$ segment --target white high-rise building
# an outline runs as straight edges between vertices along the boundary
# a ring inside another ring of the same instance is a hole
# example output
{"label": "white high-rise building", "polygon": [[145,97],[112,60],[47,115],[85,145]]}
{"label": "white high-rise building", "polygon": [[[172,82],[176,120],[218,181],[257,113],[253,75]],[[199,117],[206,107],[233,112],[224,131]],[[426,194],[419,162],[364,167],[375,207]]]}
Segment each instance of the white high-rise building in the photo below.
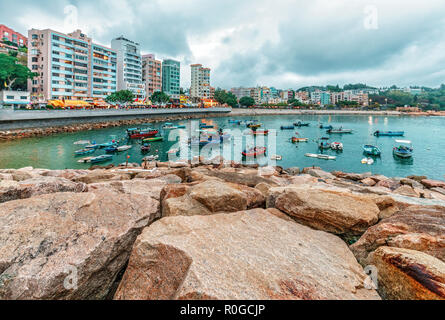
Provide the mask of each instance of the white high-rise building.
{"label": "white high-rise building", "polygon": [[118,90],[129,90],[139,99],[145,99],[146,95],[146,90],[142,75],[142,59],[139,44],[120,36],[119,38],[113,39],[111,43],[112,47],[117,53],[117,71],[118,77],[117,86]]}
{"label": "white high-rise building", "polygon": [[191,87],[190,94],[192,98],[210,99],[211,95],[210,78],[210,73],[211,69],[205,68],[200,64],[191,65]]}

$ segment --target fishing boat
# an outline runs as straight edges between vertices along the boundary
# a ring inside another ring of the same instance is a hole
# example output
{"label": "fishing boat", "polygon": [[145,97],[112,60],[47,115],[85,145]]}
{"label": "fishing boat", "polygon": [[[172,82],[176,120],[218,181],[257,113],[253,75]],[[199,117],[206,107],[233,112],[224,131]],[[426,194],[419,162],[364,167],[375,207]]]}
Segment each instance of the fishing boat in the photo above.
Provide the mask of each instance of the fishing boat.
{"label": "fishing boat", "polygon": [[383,136],[389,136],[394,137],[399,136],[403,137],[405,133],[404,131],[376,131],[375,133],[374,131],[374,136],[378,137]]}
{"label": "fishing boat", "polygon": [[327,130],[333,129],[333,126],[331,125],[326,125],[320,124],[319,128],[322,129],[329,129]]}
{"label": "fishing boat", "polygon": [[316,158],[326,160],[336,160],[336,156],[332,156],[323,154],[311,154],[309,153],[304,155],[307,157]]}
{"label": "fishing boat", "polygon": [[105,152],[108,153],[112,153],[117,152],[117,145],[113,146],[112,146],[105,148]]}
{"label": "fishing boat", "polygon": [[102,155],[97,157],[91,158],[89,162],[92,163],[99,163],[108,161],[112,159],[114,157],[111,155]]}
{"label": "fishing boat", "polygon": [[294,128],[293,124],[292,126],[281,126],[281,130],[293,130]]}
{"label": "fishing boat", "polygon": [[261,156],[266,154],[267,148],[265,147],[254,147],[243,151],[242,154],[245,157],[256,157]]}
{"label": "fishing boat", "polygon": [[352,131],[354,130],[350,129],[337,128],[339,129],[330,128],[332,129],[328,129],[327,132],[329,134],[351,134],[354,132]]}
{"label": "fishing boat", "polygon": [[201,124],[200,125],[200,129],[213,129],[214,127],[213,125]]}
{"label": "fishing boat", "polygon": [[269,130],[254,130],[253,129],[252,134],[256,136],[257,135],[262,135],[267,136],[269,134]]}
{"label": "fishing boat", "polygon": [[112,142],[100,144],[99,143],[98,148],[102,149],[107,148],[113,147],[117,147],[117,143],[113,140]]}
{"label": "fishing boat", "polygon": [[84,147],[86,148],[84,149],[98,149],[99,147],[99,145],[95,143],[93,143]]}
{"label": "fishing boat", "polygon": [[299,120],[295,123],[294,122],[294,126],[297,127],[309,127],[310,125],[310,123],[305,123]]}
{"label": "fishing boat", "polygon": [[374,164],[375,161],[371,158],[365,158],[361,160],[361,163],[364,164],[370,165]]}
{"label": "fishing boat", "polygon": [[369,145],[365,145],[363,146],[364,154],[371,156],[379,156],[381,155],[381,151],[377,146]]}
{"label": "fishing boat", "polygon": [[143,142],[156,142],[163,141],[163,137],[159,136],[154,136],[156,137],[152,137],[144,139]]}
{"label": "fishing boat", "polygon": [[84,149],[75,151],[75,155],[78,156],[80,156],[94,153],[95,151],[95,149],[89,149],[88,148]]}
{"label": "fishing boat", "polygon": [[307,138],[302,138],[292,137],[292,143],[308,142],[310,140]]}
{"label": "fishing boat", "polygon": [[127,129],[127,134],[130,140],[131,139],[140,139],[154,136],[158,134],[159,132],[160,131],[153,129],[149,128],[145,129],[133,128],[131,129]]}
{"label": "fishing boat", "polygon": [[332,150],[341,151],[343,151],[343,144],[340,142],[332,142],[330,146]]}
{"label": "fishing boat", "polygon": [[282,156],[280,155],[272,155],[271,158],[272,161],[280,161],[282,160]]}
{"label": "fishing boat", "polygon": [[144,144],[143,146],[142,144],[141,151],[145,153],[145,152],[149,152],[151,150],[151,146],[148,144]]}
{"label": "fishing boat", "polygon": [[399,145],[393,148],[393,154],[401,158],[411,158],[413,154],[413,151],[412,142],[408,140],[398,140],[394,141]]}
{"label": "fishing boat", "polygon": [[323,150],[324,149],[330,149],[331,147],[331,145],[328,140],[330,139],[326,137],[323,137],[319,139],[319,149]]}
{"label": "fishing boat", "polygon": [[251,129],[256,129],[261,127],[263,125],[259,123],[250,123],[252,124],[248,124],[247,127]]}

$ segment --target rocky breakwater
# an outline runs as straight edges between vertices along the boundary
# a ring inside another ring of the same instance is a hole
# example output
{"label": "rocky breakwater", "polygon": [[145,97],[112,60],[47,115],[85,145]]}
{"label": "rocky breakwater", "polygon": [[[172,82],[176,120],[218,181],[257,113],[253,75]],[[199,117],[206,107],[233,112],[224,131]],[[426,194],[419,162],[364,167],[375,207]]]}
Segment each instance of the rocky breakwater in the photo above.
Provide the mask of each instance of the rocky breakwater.
{"label": "rocky breakwater", "polygon": [[[150,163],[147,170],[139,166],[89,170],[64,170],[54,171],[28,168],[0,171],[0,299],[256,299],[444,299],[444,215],[445,201],[441,197],[440,182],[425,182],[426,177],[392,179],[380,176],[325,172],[318,168],[297,169],[265,168],[218,161],[212,163]],[[367,276],[370,264],[376,268],[378,277]]]}

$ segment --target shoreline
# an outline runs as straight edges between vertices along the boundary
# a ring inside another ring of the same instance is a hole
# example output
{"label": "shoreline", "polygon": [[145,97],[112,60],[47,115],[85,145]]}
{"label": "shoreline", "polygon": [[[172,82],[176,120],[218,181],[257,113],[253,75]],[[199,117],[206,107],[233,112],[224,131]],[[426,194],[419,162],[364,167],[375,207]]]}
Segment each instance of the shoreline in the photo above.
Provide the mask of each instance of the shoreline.
{"label": "shoreline", "polygon": [[204,113],[192,114],[183,112],[179,112],[174,114],[160,114],[145,118],[127,119],[110,119],[106,121],[90,122],[94,118],[80,118],[76,119],[77,123],[56,125],[53,126],[4,130],[0,130],[0,143],[3,142],[43,136],[48,136],[61,133],[70,133],[103,129],[122,126],[143,124],[196,119],[231,117],[256,116],[275,115],[330,115],[385,116],[432,116],[428,113],[423,113],[409,114],[396,111],[365,111],[343,110],[303,110],[261,109],[232,109],[232,111],[227,113]]}

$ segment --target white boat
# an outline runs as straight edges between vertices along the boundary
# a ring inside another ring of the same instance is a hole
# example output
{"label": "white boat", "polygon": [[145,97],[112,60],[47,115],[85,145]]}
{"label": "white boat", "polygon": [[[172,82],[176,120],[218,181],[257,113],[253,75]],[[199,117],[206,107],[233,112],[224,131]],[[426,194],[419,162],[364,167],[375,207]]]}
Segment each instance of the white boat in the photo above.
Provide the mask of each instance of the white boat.
{"label": "white boat", "polygon": [[404,159],[411,158],[413,155],[413,149],[412,142],[408,140],[397,140],[395,141],[398,145],[393,148],[393,153],[394,155]]}
{"label": "white boat", "polygon": [[332,150],[334,150],[343,151],[343,144],[339,142],[332,142],[330,146]]}
{"label": "white boat", "polygon": [[336,156],[332,156],[323,154],[311,154],[309,153],[304,155],[307,157],[316,158],[326,160],[336,160]]}
{"label": "white boat", "polygon": [[276,161],[280,161],[282,160],[282,156],[280,155],[272,155],[271,158],[271,160]]}
{"label": "white boat", "polygon": [[91,159],[95,158],[93,157],[85,157],[87,158],[83,158],[79,160],[78,159],[78,163],[86,163],[91,162]]}
{"label": "white boat", "polygon": [[159,156],[157,155],[153,155],[149,156],[145,157],[144,156],[143,161],[147,161],[149,162],[154,161],[159,159]]}
{"label": "white boat", "polygon": [[91,142],[86,140],[81,140],[73,143],[75,144],[73,145],[87,145],[91,144]]}
{"label": "white boat", "polygon": [[132,148],[132,146],[126,145],[124,146],[117,147],[117,151],[120,152],[126,151]]}
{"label": "white boat", "polygon": [[366,158],[362,159],[361,163],[363,164],[372,165],[374,162],[375,161],[371,158]]}

